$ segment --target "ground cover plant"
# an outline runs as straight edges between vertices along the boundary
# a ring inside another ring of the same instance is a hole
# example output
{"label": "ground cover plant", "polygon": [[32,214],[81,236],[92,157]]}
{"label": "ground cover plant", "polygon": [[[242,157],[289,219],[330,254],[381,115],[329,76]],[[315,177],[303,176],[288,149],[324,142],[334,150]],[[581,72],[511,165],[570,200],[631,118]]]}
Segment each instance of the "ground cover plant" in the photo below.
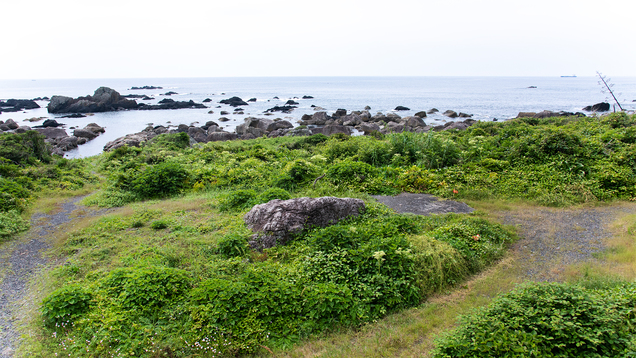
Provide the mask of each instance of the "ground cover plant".
{"label": "ground cover plant", "polygon": [[28,229],[30,223],[22,217],[29,208],[35,198],[52,191],[71,191],[79,189],[86,185],[97,181],[97,177],[89,172],[87,162],[78,160],[73,161],[50,155],[49,149],[44,141],[44,137],[35,131],[29,131],[20,134],[8,133],[0,133],[0,241],[9,240],[22,231]]}
{"label": "ground cover plant", "polygon": [[574,284],[535,283],[522,286],[497,298],[488,306],[463,317],[460,327],[440,339],[433,357],[629,357],[636,354],[636,342],[634,338],[636,318],[634,310],[636,306],[636,285],[632,283],[613,283],[591,288]]}
{"label": "ground cover plant", "polygon": [[[589,201],[631,199],[635,195],[633,126],[636,117],[617,113],[603,118],[563,118],[516,120],[499,123],[478,123],[464,132],[403,133],[365,137],[331,136],[289,137],[205,144],[189,147],[185,134],[162,135],[138,148],[123,147],[97,158],[100,173],[108,178],[103,190],[85,200],[87,204],[111,207],[125,206],[118,214],[103,218],[90,227],[70,234],[58,247],[57,255],[67,263],[51,272],[51,287],[42,305],[41,352],[71,352],[76,356],[210,356],[248,354],[264,349],[289,347],[305,337],[338,327],[356,327],[407,307],[416,306],[428,296],[459,283],[501,258],[513,235],[477,214],[424,217],[397,215],[374,201],[366,194],[395,194],[403,191],[431,193],[445,198],[526,200],[545,205],[562,206]],[[305,230],[287,245],[259,252],[248,248],[249,233],[241,217],[251,206],[274,199],[326,195],[364,198],[368,209],[360,216],[327,228]]]}
{"label": "ground cover plant", "polygon": [[513,237],[499,225],[475,216],[453,215],[434,217],[395,214],[383,205],[368,201],[364,214],[329,227],[307,230],[295,237],[291,244],[259,252],[248,249],[249,232],[242,221],[242,212],[222,212],[211,206],[228,192],[196,195],[179,201],[136,204],[120,214],[102,218],[87,228],[71,234],[59,247],[58,256],[66,258],[66,263],[53,271],[49,280],[56,289],[46,296],[42,305],[43,329],[47,338],[43,343],[45,352],[69,353],[75,356],[142,356],[207,354],[211,356],[253,353],[267,347],[289,347],[304,337],[337,327],[354,327],[380,318],[391,312],[418,304],[429,294],[454,285],[502,256]]}
{"label": "ground cover plant", "polygon": [[372,136],[350,137],[345,135],[277,138],[207,144],[196,147],[185,147],[184,134],[159,136],[141,148],[123,147],[102,156],[101,164],[104,174],[110,176],[109,187],[93,201],[103,206],[117,206],[144,199],[168,197],[191,191],[215,189],[252,190],[259,192],[273,187],[299,193],[312,190],[335,193],[349,191],[371,194],[394,194],[404,191],[429,193],[448,198],[523,200],[546,206],[564,206],[586,202],[634,198],[636,191],[635,163],[636,139],[635,115],[615,113],[601,118],[570,117],[539,119],[517,119],[504,122],[478,122],[467,130],[421,133],[396,133],[377,138]]}

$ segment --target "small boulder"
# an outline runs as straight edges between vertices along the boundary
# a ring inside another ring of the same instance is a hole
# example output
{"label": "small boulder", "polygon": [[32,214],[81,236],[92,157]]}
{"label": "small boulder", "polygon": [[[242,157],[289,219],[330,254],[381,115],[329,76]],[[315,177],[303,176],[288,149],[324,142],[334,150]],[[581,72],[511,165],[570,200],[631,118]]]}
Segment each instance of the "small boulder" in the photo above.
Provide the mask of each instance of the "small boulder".
{"label": "small boulder", "polygon": [[455,118],[459,116],[458,115],[455,111],[449,110],[448,110],[444,112],[443,115],[451,118]]}
{"label": "small boulder", "polygon": [[422,127],[426,126],[426,123],[418,116],[412,116],[404,118],[405,121],[405,125],[411,127]]}
{"label": "small boulder", "polygon": [[6,125],[10,130],[14,130],[19,128],[19,126],[13,119],[9,119],[3,124]]}
{"label": "small boulder", "polygon": [[426,112],[425,111],[422,111],[415,113],[415,116],[422,118],[426,118],[427,116]]}
{"label": "small boulder", "polygon": [[97,134],[90,130],[78,128],[73,131],[73,136],[80,138],[86,138],[89,140],[91,140],[97,137]]}
{"label": "small boulder", "polygon": [[403,106],[398,106],[393,110],[400,111],[406,111],[410,110],[410,108]]}

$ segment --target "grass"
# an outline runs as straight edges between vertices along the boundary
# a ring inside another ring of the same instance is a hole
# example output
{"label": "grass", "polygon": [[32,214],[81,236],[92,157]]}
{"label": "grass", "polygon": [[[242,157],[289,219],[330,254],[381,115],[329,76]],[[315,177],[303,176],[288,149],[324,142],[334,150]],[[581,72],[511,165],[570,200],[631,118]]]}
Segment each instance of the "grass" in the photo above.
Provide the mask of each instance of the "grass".
{"label": "grass", "polygon": [[[458,316],[470,313],[473,309],[488,305],[497,295],[508,291],[526,280],[524,273],[528,266],[543,265],[538,261],[521,259],[523,242],[522,240],[501,260],[494,266],[455,288],[430,298],[420,306],[390,315],[378,321],[355,330],[336,330],[324,336],[309,338],[289,351],[273,350],[273,357],[428,357],[433,349],[435,338],[441,333],[453,328]],[[636,214],[622,214],[611,225],[612,237],[605,240],[607,247],[599,256],[600,260],[569,265],[563,265],[555,261],[545,269],[562,281],[573,282],[581,281],[592,282],[612,280],[636,280]],[[547,212],[557,218],[576,209],[554,209],[534,206],[520,202],[474,201],[470,205],[479,209],[483,217],[500,217],[506,213],[537,220]],[[615,202],[610,205],[628,208],[635,206],[631,203]],[[552,224],[545,224],[544,229],[554,232],[558,229]],[[256,357],[268,357],[272,355],[264,353]]]}

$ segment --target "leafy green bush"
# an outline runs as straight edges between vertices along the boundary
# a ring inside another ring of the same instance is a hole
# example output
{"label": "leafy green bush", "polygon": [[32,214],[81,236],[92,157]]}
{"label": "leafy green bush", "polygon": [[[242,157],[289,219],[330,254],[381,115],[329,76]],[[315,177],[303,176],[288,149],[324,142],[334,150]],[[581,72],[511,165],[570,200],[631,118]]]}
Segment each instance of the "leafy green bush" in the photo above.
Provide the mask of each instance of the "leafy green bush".
{"label": "leafy green bush", "polygon": [[226,235],[219,239],[218,244],[218,250],[220,254],[227,258],[245,256],[248,250],[248,242],[247,238],[237,233],[231,233]]}
{"label": "leafy green bush", "polygon": [[283,189],[279,188],[269,188],[260,194],[256,200],[260,203],[266,203],[270,201],[275,199],[286,200],[291,199],[291,196],[289,192]]}
{"label": "leafy green bush", "polygon": [[274,182],[274,186],[288,190],[292,190],[303,184],[317,177],[318,169],[315,165],[308,161],[303,159],[297,159],[285,165],[282,174],[275,178]]}
{"label": "leafy green bush", "polygon": [[502,256],[506,246],[512,239],[500,225],[493,224],[488,222],[483,219],[470,218],[466,218],[459,221],[442,226],[431,231],[430,235],[436,239],[447,243],[459,252],[465,259],[470,272],[475,272],[483,268]]}
{"label": "leafy green bush", "polygon": [[255,202],[258,195],[255,190],[251,189],[245,189],[243,190],[237,190],[230,193],[223,197],[219,201],[219,210],[223,212],[233,211],[237,211],[245,209],[254,205]]}
{"label": "leafy green bush", "polygon": [[0,212],[13,210],[22,211],[26,209],[27,199],[31,196],[28,190],[17,182],[13,180],[10,180],[0,177]]}
{"label": "leafy green bush", "polygon": [[44,140],[45,137],[36,131],[28,131],[25,133],[18,134],[10,133],[4,133],[0,134],[0,158],[5,158],[15,163],[27,163],[34,164],[36,160],[46,163],[50,162],[51,158],[50,152]]}
{"label": "leafy green bush", "polygon": [[416,280],[417,285],[420,289],[421,296],[424,297],[435,292],[440,292],[442,289],[456,285],[468,276],[469,270],[465,259],[459,252],[446,242],[437,240],[428,235],[418,235],[409,237],[409,241],[413,250]]}
{"label": "leafy green bush", "polygon": [[443,139],[440,135],[433,132],[423,133],[402,132],[390,134],[388,137],[393,149],[394,155],[399,154],[406,164],[417,164],[429,169],[435,169],[442,168],[456,164],[460,158],[460,153],[455,143],[448,139]]}
{"label": "leafy green bush", "polygon": [[134,309],[146,312],[150,312],[171,304],[178,300],[191,286],[191,274],[186,271],[174,268],[162,267],[137,267],[117,269],[113,271],[105,278],[101,284],[108,295],[126,309]]}
{"label": "leafy green bush", "polygon": [[92,295],[89,289],[79,284],[65,286],[53,292],[43,300],[41,310],[45,320],[45,324],[51,327],[64,327],[81,315],[85,313],[90,307]]}
{"label": "leafy green bush", "polygon": [[636,286],[632,283],[618,288],[597,290],[585,289],[580,286],[554,283],[548,284],[534,283],[522,286],[509,293],[500,296],[488,306],[462,318],[461,326],[438,341],[433,357],[618,357],[629,356],[635,349],[633,338],[636,320],[634,309],[636,302]]}
{"label": "leafy green bush", "polygon": [[171,133],[161,134],[151,139],[146,145],[152,148],[170,150],[181,150],[187,148],[190,144],[190,140],[189,136],[185,133],[181,132],[182,133]]}
{"label": "leafy green bush", "polygon": [[180,193],[188,186],[188,173],[182,165],[176,162],[171,161],[167,161],[151,166],[147,167],[137,176],[130,182],[131,191],[142,198],[160,198],[175,195]]}
{"label": "leafy green bush", "polygon": [[343,185],[352,188],[356,187],[360,184],[372,178],[376,173],[376,168],[366,163],[347,160],[330,166],[326,174],[327,178],[336,185]]}
{"label": "leafy green bush", "polygon": [[[150,227],[155,230],[159,230],[166,229],[169,225],[168,221],[164,220],[156,220],[151,223]],[[141,226],[135,226],[138,227],[144,226],[143,225],[143,223],[141,223]],[[136,222],[132,224],[134,225],[138,222]]]}
{"label": "leafy green bush", "polygon": [[18,212],[14,210],[4,212],[0,212],[0,241],[3,239],[7,239],[23,231],[28,230],[30,226],[29,222],[23,219]]}

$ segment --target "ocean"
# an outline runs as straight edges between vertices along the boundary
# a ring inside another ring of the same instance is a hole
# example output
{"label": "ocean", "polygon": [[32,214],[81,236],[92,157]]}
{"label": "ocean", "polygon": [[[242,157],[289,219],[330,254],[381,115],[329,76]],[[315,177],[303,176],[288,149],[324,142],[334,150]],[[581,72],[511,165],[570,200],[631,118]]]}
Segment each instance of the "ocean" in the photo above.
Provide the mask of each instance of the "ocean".
{"label": "ocean", "polygon": [[[0,99],[29,99],[62,95],[74,97],[90,95],[101,86],[109,87],[123,94],[141,94],[156,98],[142,103],[154,104],[165,97],[180,101],[194,100],[197,104],[210,97],[207,109],[189,109],[96,113],[90,117],[74,119],[70,118],[58,119],[71,135],[71,127],[83,127],[89,123],[96,123],[106,128],[106,132],[97,138],[65,154],[69,158],[79,158],[99,154],[106,143],[124,135],[141,131],[149,125],[204,124],[208,121],[215,121],[230,132],[248,116],[263,117],[264,111],[271,107],[284,105],[287,100],[297,98],[298,108],[289,114],[277,112],[268,118],[281,118],[289,120],[295,125],[302,115],[314,113],[313,104],[331,113],[340,108],[350,110],[362,110],[367,106],[371,107],[371,114],[392,112],[397,106],[405,106],[412,110],[396,112],[402,117],[433,108],[472,114],[474,119],[482,121],[503,120],[516,117],[519,112],[538,112],[544,110],[578,112],[585,106],[608,100],[607,95],[602,93],[596,77],[282,77],[225,78],[90,79],[30,80],[0,80]],[[54,119],[62,115],[50,115],[46,109],[47,102],[40,101],[41,108],[22,112],[0,113],[0,120],[13,119],[20,124],[37,125],[46,118]],[[611,80],[614,91],[623,93],[619,98],[624,109],[636,110],[636,77],[616,77]],[[233,108],[217,102],[237,95],[244,100],[256,98],[255,102],[243,107],[244,115],[233,114]],[[437,113],[426,118],[425,123],[436,125],[452,120]],[[130,87],[159,86],[159,90],[130,90]],[[40,122],[22,122],[27,119],[41,117]],[[228,122],[217,122],[221,116],[229,118]],[[170,91],[178,93],[169,97],[162,95]],[[231,114],[220,115],[223,110]],[[301,99],[311,95],[313,99]]]}

